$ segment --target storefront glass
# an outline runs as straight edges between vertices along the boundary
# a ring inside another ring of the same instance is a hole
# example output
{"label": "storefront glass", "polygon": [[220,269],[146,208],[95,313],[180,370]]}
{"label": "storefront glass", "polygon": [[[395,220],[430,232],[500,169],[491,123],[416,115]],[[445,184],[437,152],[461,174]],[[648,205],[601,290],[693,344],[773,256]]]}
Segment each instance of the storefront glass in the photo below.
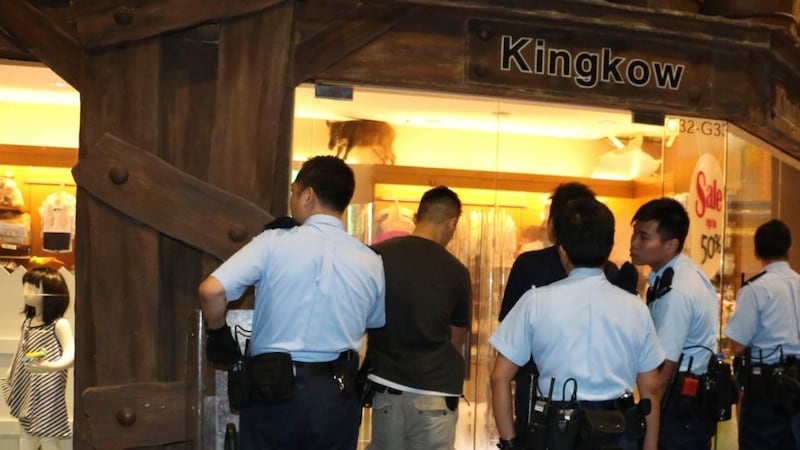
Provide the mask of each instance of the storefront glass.
{"label": "storefront glass", "polygon": [[[338,138],[348,138],[355,144],[347,156],[357,175],[357,191],[346,218],[349,231],[367,244],[411,232],[418,199],[431,186],[445,184],[459,193],[465,207],[454,239],[448,247],[470,270],[473,286],[473,313],[468,346],[469,363],[459,415],[456,449],[492,449],[497,439],[489,399],[489,376],[495,353],[487,340],[498,324],[497,316],[510,269],[518,253],[549,246],[546,224],[550,193],[560,182],[579,181],[589,185],[615,214],[617,228],[611,261],[619,265],[629,259],[630,222],[639,205],[666,194],[679,200],[688,210],[693,224],[684,251],[699,264],[720,292],[720,326],[735,308],[735,291],[740,287],[742,273],[751,276],[761,271],[752,253],[752,234],[756,226],[771,217],[788,216],[786,188],[798,183],[797,162],[780,154],[777,150],[725,122],[679,116],[651,117],[635,123],[632,112],[433,93],[355,87],[352,100],[315,98],[313,86],[301,85],[297,90],[293,159],[297,169],[308,156],[335,153],[338,122],[368,119],[386,123],[395,132],[391,147],[394,165],[386,155],[387,136],[374,124],[338,133]],[[362,445],[369,443],[370,410],[365,410]],[[648,268],[640,267],[640,291],[644,292]],[[729,445],[736,441],[729,426],[721,439]]]}

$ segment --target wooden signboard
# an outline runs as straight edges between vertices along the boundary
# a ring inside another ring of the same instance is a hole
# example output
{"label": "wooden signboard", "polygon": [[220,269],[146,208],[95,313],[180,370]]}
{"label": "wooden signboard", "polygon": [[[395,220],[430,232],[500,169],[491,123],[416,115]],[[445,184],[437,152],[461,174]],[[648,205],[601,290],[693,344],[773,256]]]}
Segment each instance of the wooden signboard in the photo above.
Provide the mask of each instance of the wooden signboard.
{"label": "wooden signboard", "polygon": [[584,91],[588,94],[612,96],[666,104],[691,100],[700,107],[710,104],[710,96],[701,95],[709,86],[712,70],[710,49],[685,45],[664,45],[663,41],[643,38],[627,39],[618,33],[600,29],[588,31],[527,22],[493,21],[474,19],[468,21],[467,49],[468,57],[467,78],[470,83],[498,85],[520,88],[572,91]]}

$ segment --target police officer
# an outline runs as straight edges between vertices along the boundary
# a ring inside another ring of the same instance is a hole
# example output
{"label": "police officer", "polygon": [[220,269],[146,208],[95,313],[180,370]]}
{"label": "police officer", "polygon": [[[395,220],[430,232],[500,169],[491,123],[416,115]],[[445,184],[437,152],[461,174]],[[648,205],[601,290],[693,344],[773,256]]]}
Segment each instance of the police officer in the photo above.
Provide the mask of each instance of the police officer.
{"label": "police officer", "polygon": [[[791,244],[790,229],[780,220],[771,220],[759,226],[755,234],[755,253],[765,270],[748,280],[738,293],[735,313],[729,320],[723,332],[731,341],[731,349],[735,356],[743,356],[749,347],[751,360],[742,370],[757,368],[757,372],[768,376],[772,373],[769,369],[785,365],[781,358],[795,357],[800,354],[800,317],[798,313],[800,306],[800,275],[791,268],[788,262],[788,254]],[[790,424],[790,414],[776,410],[773,398],[752,393],[745,382],[739,421],[739,450],[764,449],[793,449],[795,445]],[[742,377],[745,381],[752,378]]]}
{"label": "police officer", "polygon": [[[524,293],[533,286],[541,287],[566,278],[567,273],[561,263],[556,245],[542,249],[524,252],[517,257],[510,270],[499,313],[499,320],[502,321]],[[552,194],[547,225],[547,233],[550,241],[555,241],[555,234],[553,218],[559,214],[567,203],[576,199],[595,198],[595,194],[587,185],[577,182],[558,184]],[[527,422],[527,408],[529,403],[530,379],[535,370],[534,365],[531,361],[520,368],[515,378],[514,411],[520,434]],[[638,279],[638,274],[633,266],[629,263],[624,264],[619,270],[613,262],[606,261],[603,266],[606,277],[616,285],[635,293]]]}
{"label": "police officer", "polygon": [[383,268],[380,256],[344,231],[341,216],[353,195],[355,184],[353,172],[341,159],[321,155],[305,162],[291,187],[290,207],[293,217],[302,225],[288,229],[272,229],[262,232],[218,268],[200,286],[201,305],[209,336],[208,353],[210,357],[232,340],[225,318],[227,302],[238,299],[251,285],[256,287],[251,342],[252,357],[246,359],[251,399],[240,410],[239,447],[245,450],[302,449],[320,448],[350,450],[356,448],[361,415],[360,402],[353,385],[358,362],[357,355],[365,329],[383,326],[385,322]]}
{"label": "police officer", "polygon": [[[501,323],[489,342],[499,351],[491,376],[492,404],[500,439],[499,448],[522,448],[513,425],[510,384],[519,368],[532,357],[539,369],[538,388],[540,397],[549,396],[551,379],[555,389],[554,401],[563,403],[571,400],[571,393],[575,390],[575,400],[585,409],[615,409],[618,399],[633,391],[634,383],[638,384],[641,397],[657,405],[661,397],[661,385],[658,380],[657,369],[664,359],[648,310],[640,298],[611,284],[604,275],[602,268],[613,246],[614,220],[612,213],[605,205],[592,198],[570,201],[553,220],[558,254],[568,274],[567,278],[544,287],[529,289]],[[646,449],[656,450],[659,418],[659,413],[656,408],[647,418]],[[636,448],[636,441],[623,440],[617,435],[613,437],[598,437],[598,441],[583,444],[623,445],[627,448]],[[525,448],[534,444],[530,438]]]}
{"label": "police officer", "polygon": [[[680,450],[709,449],[712,437],[716,433],[716,419],[697,416],[700,406],[688,404],[697,394],[699,376],[706,373],[710,359],[717,350],[718,303],[715,290],[701,268],[681,252],[689,229],[689,217],[684,207],[672,198],[660,198],[648,202],[641,206],[634,215],[630,254],[634,264],[650,266],[648,301],[660,343],[666,355],[666,361],[659,371],[659,376],[666,389],[664,402],[665,408],[662,412],[659,445],[660,450]],[[675,386],[687,378],[684,385]],[[693,374],[686,377],[686,371]],[[684,394],[689,398],[678,397]]]}

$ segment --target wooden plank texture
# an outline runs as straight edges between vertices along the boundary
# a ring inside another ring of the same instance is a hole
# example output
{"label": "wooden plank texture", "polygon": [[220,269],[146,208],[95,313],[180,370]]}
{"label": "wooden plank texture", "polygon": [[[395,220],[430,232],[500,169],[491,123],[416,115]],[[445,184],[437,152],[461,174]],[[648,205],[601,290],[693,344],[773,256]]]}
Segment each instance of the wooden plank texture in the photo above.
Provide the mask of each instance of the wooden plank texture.
{"label": "wooden plank texture", "polygon": [[[161,98],[163,131],[159,156],[167,163],[187,174],[202,179],[207,179],[211,136],[214,123],[214,107],[216,95],[217,45],[209,34],[218,30],[217,26],[204,26],[162,37],[162,51]],[[188,320],[198,308],[197,287],[208,273],[204,271],[203,263],[207,259],[218,265],[218,260],[169,236],[160,236],[161,298],[170,300],[161,302],[161,330],[171,330],[176,337],[188,336],[191,331],[187,326]],[[186,350],[186,342],[182,339],[174,339],[172,345],[163,347],[159,354],[162,380],[175,380],[190,377],[197,365],[197,360],[190,361],[194,353]],[[187,422],[187,432],[190,440],[198,442],[200,421]],[[189,410],[199,414],[201,410],[197,396],[188,396]]]}
{"label": "wooden plank texture", "polygon": [[421,8],[399,5],[400,6],[371,3],[360,3],[345,16],[338,18],[330,23],[323,29],[296,45],[294,83],[299,84],[325,69],[355,50],[369,43]]}
{"label": "wooden plank texture", "polygon": [[[271,216],[254,204],[191,176],[167,164],[160,158],[107,134],[96,145],[91,155],[81,159],[73,170],[73,174],[79,185],[98,199],[128,216],[156,230],[221,259],[226,259],[251,238],[263,230],[264,224],[271,220]],[[125,180],[118,184],[113,180],[115,173]]]}
{"label": "wooden plank texture", "polygon": [[16,44],[31,52],[40,61],[46,64],[63,79],[76,89],[80,90],[79,84],[83,52],[76,39],[27,0],[2,0],[0,4],[0,28],[12,37]]}
{"label": "wooden plank texture", "polygon": [[208,0],[177,0],[163,1],[73,0],[73,9],[81,42],[88,48],[95,48],[139,40],[187,28],[204,23],[213,22],[263,10],[284,3],[288,0],[242,0],[230,1]]}
{"label": "wooden plank texture", "polygon": [[249,200],[276,216],[286,214],[288,200],[289,172],[294,105],[292,26],[294,14],[294,1],[255,15],[232,20],[223,24],[219,44],[219,71],[217,83],[216,122],[213,130],[208,179],[212,184]]}
{"label": "wooden plank texture", "polygon": [[[171,344],[174,336],[160,333],[160,301],[159,233],[106,205],[79,186],[76,231],[76,313],[79,317],[76,332],[77,351],[75,391],[81,393],[87,388],[128,383],[160,381],[159,357],[155,349]],[[83,77],[87,87],[81,93],[81,130],[79,155],[81,159],[92,154],[93,146],[105,132],[111,132],[144,148],[157,148],[159,140],[159,80],[161,47],[157,39],[147,42],[93,55],[87,60]],[[75,414],[75,448],[90,448],[91,436],[84,414]],[[76,395],[75,411],[83,411],[82,397]]]}
{"label": "wooden plank texture", "polygon": [[[665,54],[665,58],[683,57],[681,51],[695,58],[689,61],[697,72],[686,77],[688,88],[677,94],[643,95],[631,87],[618,93],[598,88],[588,89],[566,86],[554,77],[547,83],[527,83],[523,80],[503,85],[478,81],[471,71],[470,63],[475,53],[470,53],[469,41],[477,31],[466,29],[475,13],[454,9],[429,9],[416,20],[401,22],[376,40],[356,51],[317,75],[316,80],[357,84],[369,80],[370,84],[377,85],[498,97],[644,111],[667,111],[671,113],[721,119],[742,117],[747,108],[741,92],[730,86],[748,86],[748,75],[742,68],[750,53],[765,50],[770,43],[769,34],[762,31],[763,42],[742,41],[738,48],[729,41],[724,45],[710,37],[677,47],[678,53]],[[557,25],[570,40],[585,41],[590,51],[596,52],[591,46],[598,36],[609,40],[624,49],[631,47],[625,43],[635,37],[652,45],[660,39],[671,39],[657,27],[637,29],[627,29],[633,25],[627,22],[612,27],[604,16],[592,21],[563,16]],[[531,13],[524,15],[526,21],[509,22],[534,29],[553,24],[547,15],[541,18]],[[487,8],[481,20],[506,17],[506,12]],[[488,61],[485,51],[479,55]]]}
{"label": "wooden plank texture", "polygon": [[0,28],[0,58],[5,59],[24,61],[37,61],[36,57],[32,54],[18,45],[9,37],[2,32]]}
{"label": "wooden plank texture", "polygon": [[186,433],[186,404],[187,386],[185,382],[171,383],[138,383],[90,388],[83,392],[83,412],[87,418],[92,437],[91,442],[93,448],[104,449],[121,449],[168,444],[184,440]]}

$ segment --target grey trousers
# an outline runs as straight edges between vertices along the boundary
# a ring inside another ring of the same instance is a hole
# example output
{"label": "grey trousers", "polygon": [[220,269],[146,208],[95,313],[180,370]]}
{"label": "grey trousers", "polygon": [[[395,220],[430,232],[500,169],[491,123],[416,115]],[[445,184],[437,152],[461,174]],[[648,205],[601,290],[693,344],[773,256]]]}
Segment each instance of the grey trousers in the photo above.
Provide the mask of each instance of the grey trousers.
{"label": "grey trousers", "polygon": [[404,392],[401,394],[375,393],[372,409],[372,437],[369,450],[452,450],[454,446],[456,425],[459,412],[448,409],[443,396],[422,395]]}

